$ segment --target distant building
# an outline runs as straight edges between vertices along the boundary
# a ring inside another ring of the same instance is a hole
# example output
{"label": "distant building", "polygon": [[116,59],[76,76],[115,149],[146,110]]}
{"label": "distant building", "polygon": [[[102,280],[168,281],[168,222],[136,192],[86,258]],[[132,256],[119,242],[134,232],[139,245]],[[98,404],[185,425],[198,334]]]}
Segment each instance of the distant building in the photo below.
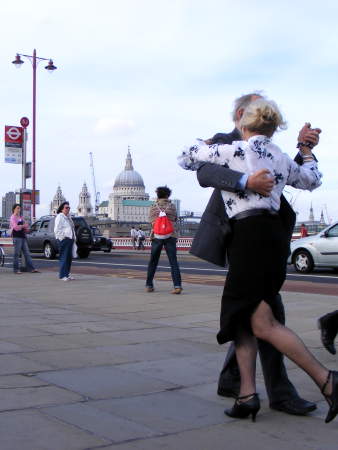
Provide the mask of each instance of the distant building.
{"label": "distant building", "polygon": [[303,223],[306,227],[309,234],[315,234],[319,232],[323,229],[327,227],[329,225],[325,222],[323,210],[321,212],[320,218],[319,220],[315,220],[314,212],[313,207],[311,202],[309,214],[309,218],[310,219],[297,222],[295,226],[294,233],[297,234],[300,232],[300,228]]}
{"label": "distant building", "polygon": [[109,202],[107,201],[102,201],[99,206],[98,209],[98,215],[104,217],[108,217],[108,206]]}
{"label": "distant building", "polygon": [[81,191],[79,195],[79,203],[77,209],[77,214],[80,216],[90,216],[93,214],[93,210],[90,199],[91,196],[88,190],[86,183],[84,183]]}
{"label": "distant building", "polygon": [[16,202],[16,194],[13,192],[7,192],[2,198],[2,217],[8,219],[9,219],[12,214],[12,208],[13,206]]}
{"label": "distant building", "polygon": [[121,222],[144,223],[149,221],[149,209],[153,202],[149,200],[149,195],[145,191],[145,186],[142,177],[138,172],[134,170],[131,155],[128,147],[125,169],[116,177],[112,192],[109,196],[108,209],[108,216],[114,221]]}
{"label": "distant building", "polygon": [[66,201],[65,197],[63,195],[60,185],[57,188],[56,194],[55,195],[50,205],[50,214],[52,215],[56,215],[59,207],[62,203]]}

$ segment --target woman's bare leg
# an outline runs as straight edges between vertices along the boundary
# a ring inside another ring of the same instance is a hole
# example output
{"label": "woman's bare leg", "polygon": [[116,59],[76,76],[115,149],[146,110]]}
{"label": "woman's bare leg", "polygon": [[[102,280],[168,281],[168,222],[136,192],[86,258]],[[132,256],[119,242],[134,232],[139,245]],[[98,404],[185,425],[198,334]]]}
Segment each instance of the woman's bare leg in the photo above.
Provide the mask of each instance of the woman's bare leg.
{"label": "woman's bare leg", "polygon": [[254,335],[259,338],[268,342],[294,362],[310,376],[320,388],[324,385],[328,375],[328,370],[312,355],[303,342],[293,331],[284,326],[275,319],[270,307],[266,302],[262,301],[253,314],[251,318],[251,322]]}

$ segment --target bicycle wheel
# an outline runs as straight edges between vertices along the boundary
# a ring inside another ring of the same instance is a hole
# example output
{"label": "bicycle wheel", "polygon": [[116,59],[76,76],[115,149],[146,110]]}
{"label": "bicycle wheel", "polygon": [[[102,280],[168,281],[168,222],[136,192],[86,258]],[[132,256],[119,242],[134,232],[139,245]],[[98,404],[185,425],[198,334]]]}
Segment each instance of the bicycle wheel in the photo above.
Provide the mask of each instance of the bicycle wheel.
{"label": "bicycle wheel", "polygon": [[0,247],[0,266],[3,267],[4,265],[5,259],[5,255],[4,251],[2,247]]}

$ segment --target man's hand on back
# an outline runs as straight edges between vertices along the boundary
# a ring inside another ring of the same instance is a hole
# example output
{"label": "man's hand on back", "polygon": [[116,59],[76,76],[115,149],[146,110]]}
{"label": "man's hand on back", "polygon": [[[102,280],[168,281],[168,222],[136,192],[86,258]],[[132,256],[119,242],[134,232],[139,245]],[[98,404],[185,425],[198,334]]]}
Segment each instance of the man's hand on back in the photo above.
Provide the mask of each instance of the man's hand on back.
{"label": "man's hand on back", "polygon": [[249,176],[246,187],[252,191],[256,192],[266,197],[269,196],[274,185],[274,179],[271,175],[270,171],[266,169],[260,169],[253,174]]}

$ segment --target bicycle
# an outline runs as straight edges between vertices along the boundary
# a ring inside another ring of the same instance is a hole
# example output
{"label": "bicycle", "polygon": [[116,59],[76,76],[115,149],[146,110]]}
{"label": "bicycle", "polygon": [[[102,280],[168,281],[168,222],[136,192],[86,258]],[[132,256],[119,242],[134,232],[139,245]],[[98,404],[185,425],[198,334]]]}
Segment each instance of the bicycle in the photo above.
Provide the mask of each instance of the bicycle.
{"label": "bicycle", "polygon": [[0,244],[0,266],[3,267],[5,262],[5,253],[2,246]]}

